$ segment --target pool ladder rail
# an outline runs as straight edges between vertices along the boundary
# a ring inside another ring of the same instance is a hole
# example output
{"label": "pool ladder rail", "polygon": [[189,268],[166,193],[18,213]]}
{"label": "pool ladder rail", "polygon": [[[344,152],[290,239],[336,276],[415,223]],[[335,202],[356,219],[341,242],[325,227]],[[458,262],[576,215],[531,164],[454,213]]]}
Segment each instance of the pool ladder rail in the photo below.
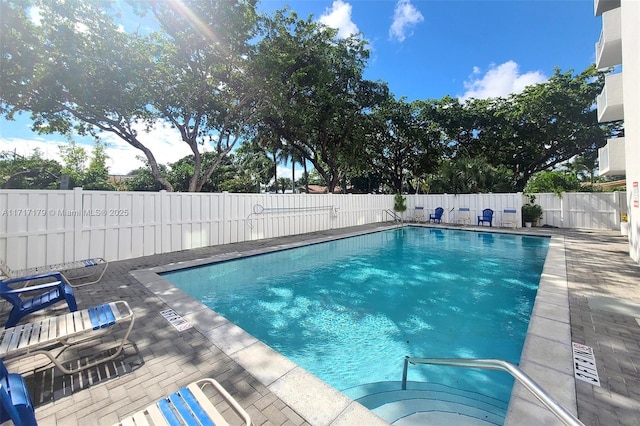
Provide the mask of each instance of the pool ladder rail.
{"label": "pool ladder rail", "polygon": [[395,221],[393,222],[403,222],[403,220],[401,216],[396,213],[393,210],[387,209],[383,211]]}
{"label": "pool ladder rail", "polygon": [[530,392],[550,411],[564,424],[568,426],[585,426],[581,421],[563,407],[541,388],[538,384],[519,368],[507,361],[494,359],[441,358],[417,358],[406,356],[404,361],[404,365],[402,379],[402,390],[406,390],[408,365],[424,364],[449,366],[484,369],[489,370],[497,370],[507,372]]}

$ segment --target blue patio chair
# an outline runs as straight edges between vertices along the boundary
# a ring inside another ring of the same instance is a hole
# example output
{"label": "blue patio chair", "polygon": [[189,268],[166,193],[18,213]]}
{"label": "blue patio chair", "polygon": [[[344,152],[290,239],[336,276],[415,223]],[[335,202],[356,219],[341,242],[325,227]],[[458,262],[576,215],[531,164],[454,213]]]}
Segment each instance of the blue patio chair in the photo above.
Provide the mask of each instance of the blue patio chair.
{"label": "blue patio chair", "polygon": [[10,419],[17,426],[28,426],[37,425],[32,400],[23,378],[20,374],[9,373],[0,357],[0,424]]}
{"label": "blue patio chair", "polygon": [[482,212],[482,216],[478,216],[478,226],[479,226],[484,223],[488,223],[490,227],[492,227],[493,211],[492,209],[484,209]]}
{"label": "blue patio chair", "polygon": [[441,223],[441,220],[444,210],[442,207],[439,207],[435,209],[435,213],[429,215],[429,222],[433,221],[435,223]]}
{"label": "blue patio chair", "polygon": [[[9,302],[13,307],[5,324],[5,328],[9,328],[15,326],[21,319],[30,314],[48,307],[62,301],[66,302],[71,313],[77,311],[77,305],[72,287],[68,283],[61,273],[54,272],[11,279],[0,281],[0,296]],[[40,280],[43,279],[55,279],[56,281],[42,284],[30,285],[20,288],[12,288],[11,286],[15,284]],[[27,297],[34,293],[32,297]]]}

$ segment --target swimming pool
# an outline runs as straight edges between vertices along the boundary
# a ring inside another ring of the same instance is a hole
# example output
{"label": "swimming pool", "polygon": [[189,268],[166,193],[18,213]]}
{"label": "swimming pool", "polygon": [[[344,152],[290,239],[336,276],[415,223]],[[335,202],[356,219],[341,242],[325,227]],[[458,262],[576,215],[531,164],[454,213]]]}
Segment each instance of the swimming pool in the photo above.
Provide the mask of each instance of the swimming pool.
{"label": "swimming pool", "polygon": [[[396,230],[381,232],[164,274],[164,278],[213,309],[339,390],[370,382],[399,380],[404,356],[497,358],[518,363],[548,244],[548,238],[507,235],[477,232],[409,227]],[[512,381],[500,372],[451,370],[445,367],[413,367],[409,380],[429,381],[485,393],[502,401],[508,401]]]}

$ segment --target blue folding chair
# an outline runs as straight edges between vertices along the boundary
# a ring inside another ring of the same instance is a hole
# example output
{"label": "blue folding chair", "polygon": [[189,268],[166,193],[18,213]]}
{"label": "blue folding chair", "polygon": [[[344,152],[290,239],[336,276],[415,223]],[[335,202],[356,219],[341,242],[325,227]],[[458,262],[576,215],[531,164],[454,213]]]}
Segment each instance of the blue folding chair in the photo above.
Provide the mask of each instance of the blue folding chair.
{"label": "blue folding chair", "polygon": [[491,209],[484,209],[482,212],[482,216],[478,216],[478,226],[479,226],[484,223],[488,223],[491,228],[492,226],[493,210]]}
{"label": "blue folding chair", "polygon": [[[44,274],[28,276],[0,281],[0,296],[13,305],[12,309],[5,325],[6,329],[14,326],[23,318],[32,313],[46,308],[59,302],[65,301],[71,313],[77,311],[77,305],[72,288],[60,272],[53,272]],[[41,280],[43,279],[55,279],[56,281],[42,284],[30,285],[20,288],[12,288],[11,285],[27,282]],[[27,296],[34,293],[36,294],[28,298]]]}
{"label": "blue folding chair", "polygon": [[28,426],[37,425],[33,404],[25,382],[23,378],[20,374],[9,373],[0,357],[0,424],[10,419],[17,426]]}

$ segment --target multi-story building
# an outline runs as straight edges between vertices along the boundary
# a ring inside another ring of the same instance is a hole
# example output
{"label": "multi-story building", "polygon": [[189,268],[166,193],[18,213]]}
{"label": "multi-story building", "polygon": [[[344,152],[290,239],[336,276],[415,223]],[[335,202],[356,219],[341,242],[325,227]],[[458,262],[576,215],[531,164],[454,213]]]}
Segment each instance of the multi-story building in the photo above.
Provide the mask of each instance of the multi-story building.
{"label": "multi-story building", "polygon": [[640,0],[594,0],[595,16],[602,16],[602,30],[600,38],[596,45],[596,66],[600,69],[614,67],[616,72],[607,76],[603,90],[597,99],[598,119],[601,123],[624,120],[624,137],[609,139],[606,146],[599,150],[600,175],[625,175],[627,193],[629,250],[632,258],[640,263],[640,119]]}

